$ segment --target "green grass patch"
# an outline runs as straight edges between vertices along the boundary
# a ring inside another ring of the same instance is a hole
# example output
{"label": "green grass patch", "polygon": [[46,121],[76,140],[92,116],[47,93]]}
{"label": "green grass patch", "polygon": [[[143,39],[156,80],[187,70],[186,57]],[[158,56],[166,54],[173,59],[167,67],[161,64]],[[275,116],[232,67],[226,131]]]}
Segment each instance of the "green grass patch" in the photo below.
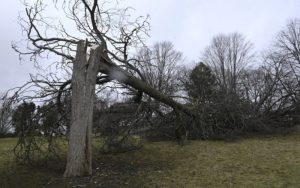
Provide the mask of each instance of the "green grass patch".
{"label": "green grass patch", "polygon": [[[59,168],[39,167],[32,167],[16,164],[13,157],[12,148],[16,143],[16,139],[7,138],[5,139],[0,139],[0,187],[74,187],[78,186],[93,187],[256,187],[299,187],[300,183],[300,133],[294,133],[284,136],[276,136],[249,138],[231,142],[221,141],[191,141],[185,146],[180,146],[173,142],[158,142],[146,143],[143,149],[126,153],[112,154],[102,154],[96,151],[94,153],[94,169],[93,176],[80,178],[66,179],[61,178],[64,167],[64,160],[59,164]],[[96,149],[100,144],[101,140],[94,140]]]}

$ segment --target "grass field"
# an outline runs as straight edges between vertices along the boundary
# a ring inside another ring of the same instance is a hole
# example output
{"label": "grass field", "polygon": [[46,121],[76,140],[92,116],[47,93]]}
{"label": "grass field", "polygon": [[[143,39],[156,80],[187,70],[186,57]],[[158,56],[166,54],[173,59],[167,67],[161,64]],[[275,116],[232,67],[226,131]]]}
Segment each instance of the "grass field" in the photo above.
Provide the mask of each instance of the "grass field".
{"label": "grass field", "polygon": [[11,150],[17,140],[9,138],[0,140],[0,187],[92,187],[205,187],[253,187],[257,188],[262,187],[300,187],[300,133],[293,133],[285,136],[276,136],[249,138],[231,142],[225,141],[192,141],[183,147],[173,142],[158,142],[146,143],[142,150],[112,155],[106,155],[94,152],[94,169],[93,176],[80,178],[66,179],[61,178],[64,167],[65,160],[54,162],[52,166],[33,167],[18,165],[14,162],[13,154]]}

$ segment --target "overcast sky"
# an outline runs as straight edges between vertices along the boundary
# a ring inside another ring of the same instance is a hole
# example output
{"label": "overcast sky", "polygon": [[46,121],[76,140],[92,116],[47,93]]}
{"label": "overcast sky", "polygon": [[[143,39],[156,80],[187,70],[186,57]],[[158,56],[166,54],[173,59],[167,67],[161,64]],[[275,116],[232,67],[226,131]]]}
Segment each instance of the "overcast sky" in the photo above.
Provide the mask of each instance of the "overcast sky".
{"label": "overcast sky", "polygon": [[[151,37],[147,43],[152,44],[153,42],[166,40],[174,42],[175,48],[183,52],[187,62],[198,61],[201,53],[204,49],[209,44],[212,37],[220,33],[224,33],[239,32],[245,35],[247,39],[254,43],[256,51],[261,51],[267,47],[275,37],[277,32],[284,27],[285,23],[290,19],[300,17],[300,0],[184,0],[124,0],[128,6],[135,7],[137,15],[150,15],[151,31],[150,33]],[[17,41],[22,37],[20,27],[17,22],[18,12],[22,10],[22,4],[17,0],[12,0],[8,1],[2,1],[0,9],[0,22],[1,26],[0,45],[1,64],[0,69],[0,92],[16,86],[20,86],[29,79],[29,73],[35,71],[31,62],[25,62],[21,64],[18,59],[18,55],[11,49],[11,41]],[[47,1],[52,2],[52,0]]]}

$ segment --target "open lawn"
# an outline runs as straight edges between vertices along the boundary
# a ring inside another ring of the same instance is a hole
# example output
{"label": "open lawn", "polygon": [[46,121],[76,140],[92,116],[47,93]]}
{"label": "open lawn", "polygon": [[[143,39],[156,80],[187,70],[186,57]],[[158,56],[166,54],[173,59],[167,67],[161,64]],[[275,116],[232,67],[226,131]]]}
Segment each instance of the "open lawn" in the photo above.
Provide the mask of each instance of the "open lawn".
{"label": "open lawn", "polygon": [[225,141],[192,141],[185,146],[180,146],[173,142],[158,142],[146,143],[142,150],[129,152],[120,154],[100,154],[94,151],[94,171],[93,176],[80,178],[66,179],[61,178],[64,167],[64,160],[53,162],[46,166],[33,167],[18,165],[14,161],[12,149],[17,139],[6,138],[0,140],[0,187],[88,187],[203,187],[253,187],[257,188],[262,187],[300,187],[300,133],[293,133],[285,136],[276,136],[249,138],[231,142]]}

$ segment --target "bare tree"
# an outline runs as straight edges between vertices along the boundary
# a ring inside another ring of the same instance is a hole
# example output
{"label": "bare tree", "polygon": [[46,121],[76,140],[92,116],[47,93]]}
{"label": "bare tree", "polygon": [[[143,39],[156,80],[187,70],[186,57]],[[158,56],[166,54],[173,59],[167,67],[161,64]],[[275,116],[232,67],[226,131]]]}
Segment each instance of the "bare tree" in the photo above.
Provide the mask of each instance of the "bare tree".
{"label": "bare tree", "polygon": [[281,30],[277,36],[266,57],[266,61],[269,65],[269,74],[275,82],[273,84],[273,89],[270,96],[264,103],[266,109],[277,117],[295,114],[299,107],[300,77],[300,19],[295,19],[288,22],[286,26]]}
{"label": "bare tree", "polygon": [[139,51],[137,59],[139,60],[136,66],[141,73],[144,80],[145,81],[154,88],[160,91],[164,94],[169,96],[174,94],[177,90],[178,71],[178,66],[183,60],[182,53],[175,50],[173,44],[170,42],[165,41],[163,42],[159,42],[154,44],[152,48],[143,48]]}
{"label": "bare tree", "polygon": [[280,96],[277,95],[280,87],[280,76],[282,76],[281,65],[278,58],[274,57],[273,54],[266,54],[263,60],[263,65],[255,69],[248,69],[243,71],[241,76],[239,96],[243,98],[246,101],[252,104],[254,108],[254,112],[257,113],[262,112],[266,113],[270,111],[273,105],[274,99],[280,99]]}
{"label": "bare tree", "polygon": [[[179,82],[178,83],[179,77],[179,65],[183,60],[182,53],[174,49],[173,43],[166,41],[162,41],[164,42],[159,42],[155,43],[152,47],[148,48],[149,47],[144,47],[138,51],[137,57],[138,61],[135,64],[141,75],[141,79],[157,90],[169,97],[174,98],[176,94],[180,89]],[[162,109],[166,110],[162,104],[157,100],[153,101],[151,97],[149,97],[145,100],[153,107],[154,112],[162,113]]]}
{"label": "bare tree", "polygon": [[211,44],[207,47],[202,55],[202,61],[207,64],[211,67],[216,76],[217,82],[220,88],[227,93],[236,93],[237,91],[238,80],[239,80],[242,71],[246,66],[251,61],[253,57],[252,48],[252,44],[244,38],[241,34],[237,33],[227,35],[221,34],[213,38]]}
{"label": "bare tree", "polygon": [[[26,8],[25,17],[20,17],[21,24],[24,31],[27,35],[27,48],[24,52],[14,45],[14,49],[22,55],[31,55],[31,58],[38,63],[40,57],[44,54],[48,55],[50,53],[62,57],[62,62],[67,64],[71,63],[72,73],[72,78],[59,85],[50,84],[52,89],[57,94],[57,103],[60,103],[61,93],[65,91],[65,88],[71,84],[72,90],[72,112],[67,163],[64,177],[79,176],[92,173],[91,142],[92,120],[93,108],[95,89],[95,84],[102,84],[112,80],[116,80],[143,92],[177,110],[180,110],[191,115],[190,110],[135,77],[132,73],[126,72],[129,70],[139,72],[137,68],[131,63],[137,60],[130,54],[131,48],[143,43],[143,40],[146,35],[149,28],[148,17],[139,17],[135,20],[131,20],[129,14],[130,9],[126,8],[124,9],[113,6],[109,3],[101,2],[97,0],[55,1],[55,7],[62,6],[67,19],[68,18],[74,22],[78,33],[71,31],[64,27],[63,23],[57,22],[44,15],[45,7],[44,1],[40,0],[36,0],[33,4],[25,4]],[[35,83],[42,83],[49,85],[47,82],[40,81]]]}
{"label": "bare tree", "polygon": [[248,101],[255,102],[253,103],[258,103],[260,100],[264,91],[265,82],[264,82],[266,74],[262,66],[257,69],[253,69],[243,71],[241,79],[243,80],[241,83],[242,90],[241,88],[242,93],[241,95]]}
{"label": "bare tree", "polygon": [[273,53],[277,55],[281,59],[285,59],[282,62],[282,68],[285,73],[285,77],[282,78],[281,81],[284,87],[282,88],[288,93],[290,93],[293,100],[299,102],[300,76],[300,19],[295,19],[290,21],[289,21],[283,30],[279,32],[273,48]]}

